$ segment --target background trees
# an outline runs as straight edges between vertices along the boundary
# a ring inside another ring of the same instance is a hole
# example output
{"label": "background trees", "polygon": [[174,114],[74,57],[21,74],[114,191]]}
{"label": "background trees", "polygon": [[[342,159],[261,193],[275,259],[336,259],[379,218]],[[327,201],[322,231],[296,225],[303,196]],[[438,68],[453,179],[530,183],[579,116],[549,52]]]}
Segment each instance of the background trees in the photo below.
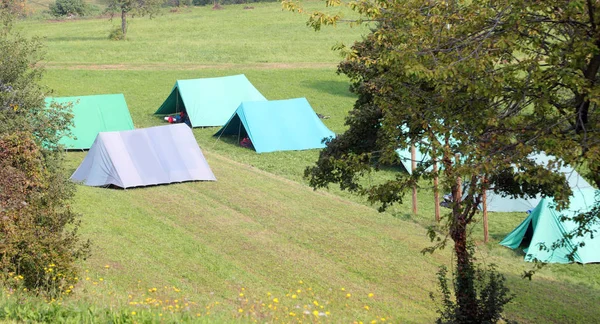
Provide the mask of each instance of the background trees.
{"label": "background trees", "polygon": [[[346,51],[346,58],[338,69],[352,79],[352,90],[360,96],[347,120],[348,131],[329,142],[316,164],[305,172],[315,189],[336,182],[343,189],[354,191],[385,207],[392,203],[401,202],[404,193],[422,179],[431,179],[438,175],[431,167],[433,163],[440,163],[443,189],[452,193],[453,201],[437,246],[443,246],[448,237],[453,241],[456,263],[454,320],[461,322],[481,321],[480,304],[471,249],[467,236],[467,228],[477,213],[484,188],[514,196],[541,194],[554,197],[559,206],[565,207],[571,192],[563,176],[555,172],[563,162],[576,166],[585,164],[589,169],[588,176],[599,186],[600,157],[597,72],[600,65],[600,37],[598,31],[600,16],[595,4],[589,1],[547,1],[543,2],[503,1],[397,1],[357,1],[350,5],[362,16],[358,21],[373,22],[373,32]],[[429,157],[411,176],[399,175],[394,179],[378,185],[365,185],[360,176],[397,159],[395,150],[415,146]],[[342,18],[313,12],[308,23],[318,30],[323,24],[334,24]],[[550,165],[538,166],[529,157],[536,151],[558,156]],[[289,9],[300,10],[297,3],[283,2]]]}

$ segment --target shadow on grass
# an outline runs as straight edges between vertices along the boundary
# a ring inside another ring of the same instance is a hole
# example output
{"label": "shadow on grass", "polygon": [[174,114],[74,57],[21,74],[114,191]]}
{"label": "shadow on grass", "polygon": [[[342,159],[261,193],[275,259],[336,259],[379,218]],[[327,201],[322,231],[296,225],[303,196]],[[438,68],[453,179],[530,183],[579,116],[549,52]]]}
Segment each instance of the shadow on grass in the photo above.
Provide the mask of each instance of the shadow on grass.
{"label": "shadow on grass", "polygon": [[87,41],[91,41],[108,40],[108,32],[105,34],[107,35],[101,34],[95,37],[62,37],[64,36],[56,37],[45,37],[46,41],[63,41],[68,42]]}
{"label": "shadow on grass", "polygon": [[322,92],[338,96],[350,97],[354,97],[356,96],[349,91],[349,83],[344,81],[324,80],[307,80],[302,83],[302,85]]}

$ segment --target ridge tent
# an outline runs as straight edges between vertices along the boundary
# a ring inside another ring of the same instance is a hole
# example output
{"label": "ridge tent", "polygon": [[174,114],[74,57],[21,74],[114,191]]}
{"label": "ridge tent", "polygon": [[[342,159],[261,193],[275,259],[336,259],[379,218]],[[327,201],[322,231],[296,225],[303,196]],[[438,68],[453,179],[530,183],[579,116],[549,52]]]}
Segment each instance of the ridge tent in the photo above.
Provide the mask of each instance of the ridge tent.
{"label": "ridge tent", "polygon": [[[565,245],[551,251],[539,250],[543,246],[550,248],[559,240],[563,239],[565,234],[571,233],[577,228],[577,224],[569,219],[561,221],[561,216],[572,217],[582,212],[587,212],[593,207],[596,192],[592,189],[576,191],[570,200],[570,208],[559,212],[554,208],[552,199],[548,198],[542,199],[535,209],[531,212],[525,220],[503,239],[500,244],[513,249],[523,247],[526,254],[525,261],[532,261],[537,260],[549,263],[570,263],[568,256],[577,245],[577,250],[573,256],[575,262],[582,263],[600,262],[600,238],[597,233],[600,229],[600,223],[593,223],[591,230],[596,231],[593,236],[587,233],[582,237],[575,237],[567,240]],[[578,245],[584,242],[584,246]]]}
{"label": "ridge tent", "polygon": [[244,74],[230,76],[184,80],[177,80],[170,94],[155,113],[164,115],[177,113],[185,109],[193,127],[219,126],[223,126],[242,101],[266,101],[266,99],[250,82]]}
{"label": "ridge tent", "polygon": [[104,186],[113,185],[123,188],[199,180],[216,180],[196,141],[190,128],[185,123],[118,132],[100,132],[91,148],[83,161],[71,177],[72,180],[90,186]]}
{"label": "ridge tent", "polygon": [[65,136],[60,139],[59,144],[63,145],[68,149],[89,149],[92,145],[99,132],[130,130],[134,129],[134,125],[123,94],[106,94],[104,95],[97,95],[66,97],[49,97],[45,99],[47,107],[50,107],[53,102],[61,104],[72,102],[73,124],[70,130],[74,138]]}
{"label": "ridge tent", "polygon": [[292,150],[302,150],[326,147],[322,142],[323,138],[336,136],[321,121],[305,98],[297,98],[295,99],[268,101],[242,102],[227,123],[213,136],[230,135],[239,135],[243,137],[249,137],[257,153]]}
{"label": "ridge tent", "polygon": [[[525,198],[515,198],[508,196],[503,197],[501,194],[496,193],[492,190],[487,190],[487,210],[494,212],[525,212],[534,209],[542,199],[541,195]],[[567,165],[561,165],[557,172],[563,173],[570,187],[574,191],[593,189],[593,187],[571,167]],[[410,149],[397,149],[396,152],[402,164],[409,174],[412,174],[411,165],[412,161]],[[550,161],[557,161],[556,157],[547,155],[541,152],[527,157],[539,165],[549,167]],[[417,147],[415,158],[417,164],[429,162],[429,156],[423,153]],[[432,170],[430,165],[427,170]]]}
{"label": "ridge tent", "polygon": [[[487,193],[487,207],[489,211],[512,212],[525,212],[533,209],[542,201],[542,196],[538,194],[536,197],[524,198],[513,198],[509,196],[503,198],[500,194],[494,193],[491,189]],[[570,187],[574,193],[581,191],[593,190],[593,187],[576,171],[568,165],[562,165],[557,171],[564,175]],[[550,161],[557,161],[556,157],[547,155],[543,153],[540,153],[529,156],[538,165],[549,167]]]}

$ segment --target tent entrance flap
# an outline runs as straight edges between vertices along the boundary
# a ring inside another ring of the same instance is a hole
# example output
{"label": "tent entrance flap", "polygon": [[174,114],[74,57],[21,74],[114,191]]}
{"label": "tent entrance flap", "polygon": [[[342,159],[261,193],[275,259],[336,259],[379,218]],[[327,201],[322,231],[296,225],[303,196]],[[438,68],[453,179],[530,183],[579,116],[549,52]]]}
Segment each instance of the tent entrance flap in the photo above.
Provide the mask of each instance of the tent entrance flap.
{"label": "tent entrance flap", "polygon": [[179,88],[176,85],[163,104],[154,114],[160,115],[164,115],[175,114],[181,112],[185,107],[184,103],[180,94]]}

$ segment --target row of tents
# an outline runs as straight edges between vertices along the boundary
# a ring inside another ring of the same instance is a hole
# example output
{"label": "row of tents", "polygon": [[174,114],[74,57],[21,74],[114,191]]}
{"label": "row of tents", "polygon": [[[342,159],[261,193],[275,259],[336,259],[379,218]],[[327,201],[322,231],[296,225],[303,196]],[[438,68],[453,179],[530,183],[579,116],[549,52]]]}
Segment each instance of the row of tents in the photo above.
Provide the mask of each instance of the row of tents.
{"label": "row of tents", "polygon": [[[215,136],[236,135],[240,137],[248,137],[257,153],[293,150],[304,150],[324,147],[323,139],[335,136],[323,123],[305,98],[268,101],[250,82],[244,74],[224,77],[184,80],[178,80],[167,98],[154,114],[159,115],[186,113],[193,127],[222,127]],[[120,94],[51,98],[46,99],[47,105],[72,103],[74,118],[71,132],[73,137],[63,137],[60,142],[68,149],[90,149],[99,132],[104,132],[133,130],[134,126],[124,96]]]}
{"label": "row of tents", "polygon": [[[69,149],[89,149],[88,153],[71,178],[76,181],[92,186],[114,186],[125,188],[197,180],[212,181],[216,180],[189,127],[184,124],[168,125],[134,130],[134,125],[123,94],[75,97],[48,98],[46,103],[73,103],[74,125],[71,131],[74,137],[64,137],[60,143]],[[215,136],[235,135],[249,138],[257,153],[291,150],[300,150],[324,147],[323,139],[335,136],[321,121],[305,98],[269,101],[256,89],[244,75],[188,80],[178,80],[164,102],[154,114],[161,115],[175,114],[185,111],[193,127],[220,126]],[[556,241],[574,228],[574,224],[562,217],[590,210],[596,190],[571,168],[565,166],[561,171],[565,174],[574,193],[569,209],[560,212],[555,209],[550,198],[535,197],[527,199],[515,199],[488,192],[488,210],[505,212],[530,211],[528,217],[500,243],[511,248],[523,247],[526,252],[525,260],[536,260],[565,263],[572,261],[566,256],[577,246],[574,261],[584,263],[600,261],[600,239],[592,234],[565,242],[564,246],[551,252],[541,247]],[[541,164],[547,163],[550,157],[541,155],[531,157]],[[410,162],[409,152],[398,151],[403,163]],[[410,172],[410,167],[406,164],[406,170]]]}

